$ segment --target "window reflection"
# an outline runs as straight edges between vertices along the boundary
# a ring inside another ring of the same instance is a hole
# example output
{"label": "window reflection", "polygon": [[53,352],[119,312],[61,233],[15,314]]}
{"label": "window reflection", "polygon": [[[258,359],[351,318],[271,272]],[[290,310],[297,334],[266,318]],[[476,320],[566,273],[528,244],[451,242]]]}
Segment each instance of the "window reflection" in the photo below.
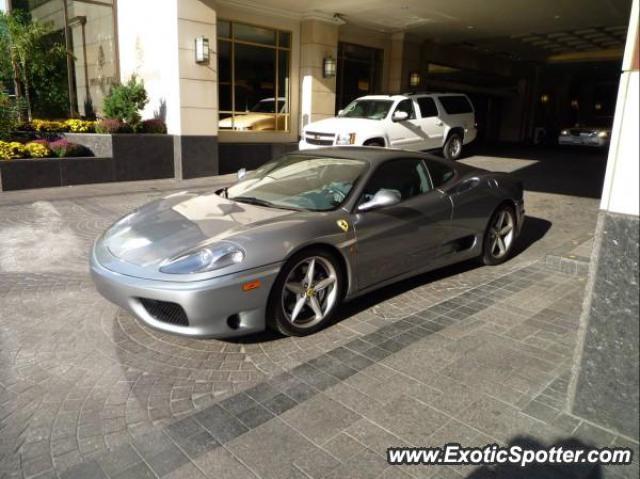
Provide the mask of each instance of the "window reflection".
{"label": "window reflection", "polygon": [[287,131],[289,127],[290,51],[291,33],[234,22],[219,20],[218,25],[218,50],[220,129],[240,131]]}

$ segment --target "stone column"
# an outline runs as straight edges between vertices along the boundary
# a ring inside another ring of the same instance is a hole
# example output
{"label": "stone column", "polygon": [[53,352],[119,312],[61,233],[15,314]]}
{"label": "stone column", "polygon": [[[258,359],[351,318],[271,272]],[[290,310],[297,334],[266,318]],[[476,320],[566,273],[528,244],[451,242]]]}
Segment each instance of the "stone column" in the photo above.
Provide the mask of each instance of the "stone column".
{"label": "stone column", "polygon": [[638,0],[633,0],[631,17],[619,89],[601,207],[595,239],[575,361],[574,372],[570,390],[570,408],[572,413],[637,441],[639,437],[639,363],[639,305],[638,301],[639,253],[639,149],[638,140],[640,105],[639,85]]}
{"label": "stone column", "polygon": [[408,90],[407,86],[403,84],[404,77],[403,73],[405,36],[405,32],[397,32],[392,34],[391,39],[391,45],[389,59],[389,93],[396,94]]}
{"label": "stone column", "polygon": [[300,66],[301,88],[301,123],[302,127],[312,122],[335,115],[336,93],[336,77],[324,78],[323,73],[323,64],[324,58],[331,57],[337,60],[338,34],[338,28],[342,21],[333,17],[313,15],[304,17],[301,23],[301,62]]}
{"label": "stone column", "polygon": [[[118,2],[118,31],[121,80],[126,81],[133,73],[144,80],[150,101],[142,116],[147,118],[156,116],[165,119],[169,134],[174,135],[174,166],[176,178],[180,179],[218,174],[217,124],[218,118],[216,15],[214,0],[137,0],[133,2]],[[210,47],[210,60],[208,65],[200,65],[195,63],[195,39],[201,36],[208,38]]]}

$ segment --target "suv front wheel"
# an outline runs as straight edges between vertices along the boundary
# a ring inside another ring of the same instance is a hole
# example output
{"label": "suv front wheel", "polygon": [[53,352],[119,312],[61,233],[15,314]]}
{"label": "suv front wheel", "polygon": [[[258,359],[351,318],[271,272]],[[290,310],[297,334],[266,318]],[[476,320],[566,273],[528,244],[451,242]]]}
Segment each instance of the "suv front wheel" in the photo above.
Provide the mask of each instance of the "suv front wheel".
{"label": "suv front wheel", "polygon": [[462,136],[458,133],[455,132],[450,134],[445,143],[443,149],[443,155],[446,159],[451,160],[455,160],[459,159],[462,153],[463,145],[463,140]]}

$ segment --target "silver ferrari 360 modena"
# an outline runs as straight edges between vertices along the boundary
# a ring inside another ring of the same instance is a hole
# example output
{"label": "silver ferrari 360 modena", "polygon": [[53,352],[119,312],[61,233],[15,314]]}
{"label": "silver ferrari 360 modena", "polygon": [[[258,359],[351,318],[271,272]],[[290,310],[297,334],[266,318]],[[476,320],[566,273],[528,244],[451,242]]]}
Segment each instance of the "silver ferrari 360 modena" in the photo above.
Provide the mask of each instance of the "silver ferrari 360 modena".
{"label": "silver ferrari 360 modena", "polygon": [[150,326],[163,331],[197,337],[232,337],[272,328],[286,335],[307,335],[330,324],[340,303],[404,278],[475,257],[492,266],[507,261],[522,226],[524,214],[522,183],[507,174],[493,173],[425,154],[371,147],[344,147],[295,152],[261,166],[230,187],[204,193],[180,192],[149,203],[117,221],[95,242],[91,257],[91,274],[100,293]]}

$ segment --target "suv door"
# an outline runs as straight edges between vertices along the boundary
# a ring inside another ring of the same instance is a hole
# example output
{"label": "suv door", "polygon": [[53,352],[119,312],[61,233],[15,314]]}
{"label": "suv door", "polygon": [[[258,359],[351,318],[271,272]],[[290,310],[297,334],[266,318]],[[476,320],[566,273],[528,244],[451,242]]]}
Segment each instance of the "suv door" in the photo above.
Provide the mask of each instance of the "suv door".
{"label": "suv door", "polygon": [[[388,120],[387,133],[389,140],[389,146],[395,148],[417,150],[422,149],[423,138],[422,137],[422,131],[417,118],[415,105],[412,99],[406,99],[400,101],[393,110]],[[408,115],[407,120],[399,121],[394,121],[393,117],[396,111],[405,111]]]}
{"label": "suv door", "polygon": [[448,225],[452,210],[451,202],[446,195],[434,188],[428,171],[422,159],[418,158],[390,160],[380,165],[370,178],[363,190],[357,204],[361,204],[371,199],[379,189],[389,189],[399,191],[401,198],[400,203],[390,206],[363,212],[355,211],[352,218],[357,244],[357,269],[358,289],[362,290],[411,271],[418,271],[426,266],[440,254],[439,250],[444,232]]}
{"label": "suv door", "polygon": [[440,148],[444,143],[445,126],[437,107],[436,103],[432,97],[425,96],[417,98],[420,114],[419,124],[424,134],[423,138],[424,144],[424,149],[431,149]]}

